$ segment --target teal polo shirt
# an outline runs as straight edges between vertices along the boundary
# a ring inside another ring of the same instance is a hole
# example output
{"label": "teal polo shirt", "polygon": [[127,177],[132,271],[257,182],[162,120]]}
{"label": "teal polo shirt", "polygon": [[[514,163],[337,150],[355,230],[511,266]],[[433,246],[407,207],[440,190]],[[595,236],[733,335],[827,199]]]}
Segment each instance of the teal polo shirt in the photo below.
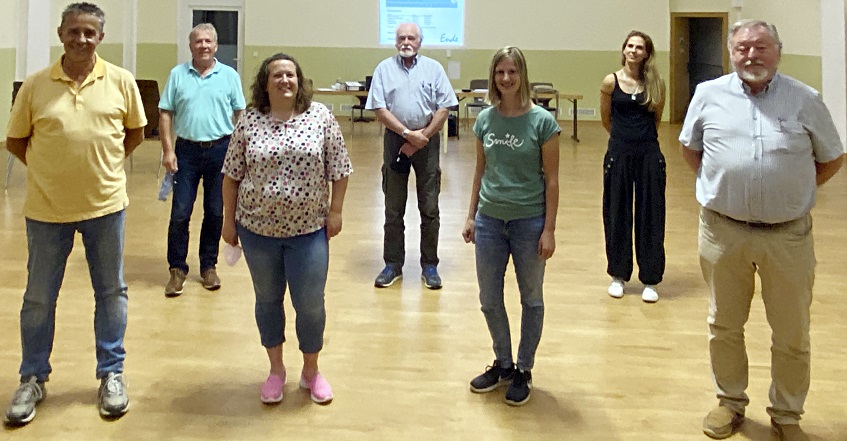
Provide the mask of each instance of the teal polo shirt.
{"label": "teal polo shirt", "polygon": [[212,141],[231,134],[233,130],[232,116],[235,111],[246,109],[246,104],[239,75],[235,70],[215,59],[215,65],[210,73],[203,78],[193,66],[191,61],[176,66],[171,71],[158,105],[160,109],[173,112],[174,131],[178,137],[193,141]]}

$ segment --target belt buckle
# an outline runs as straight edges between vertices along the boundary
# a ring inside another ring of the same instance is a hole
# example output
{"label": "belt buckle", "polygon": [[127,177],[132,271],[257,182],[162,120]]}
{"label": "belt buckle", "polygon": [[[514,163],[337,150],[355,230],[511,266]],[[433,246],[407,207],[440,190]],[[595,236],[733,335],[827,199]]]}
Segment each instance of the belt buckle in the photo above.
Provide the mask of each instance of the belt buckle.
{"label": "belt buckle", "polygon": [[204,141],[198,142],[198,145],[202,148],[209,148],[213,146],[213,145],[216,141],[212,140],[214,141]]}

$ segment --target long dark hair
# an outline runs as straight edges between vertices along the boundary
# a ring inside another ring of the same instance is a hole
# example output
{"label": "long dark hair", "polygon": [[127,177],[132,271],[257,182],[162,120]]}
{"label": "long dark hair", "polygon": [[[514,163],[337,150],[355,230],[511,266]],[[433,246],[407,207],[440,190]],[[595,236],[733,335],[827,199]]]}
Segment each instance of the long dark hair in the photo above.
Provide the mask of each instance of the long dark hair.
{"label": "long dark hair", "polygon": [[639,37],[643,39],[645,44],[646,57],[639,67],[638,76],[638,80],[644,85],[645,95],[645,101],[641,104],[646,104],[650,110],[655,110],[663,98],[662,94],[664,89],[663,82],[655,65],[654,53],[655,51],[653,41],[650,36],[640,31],[632,30],[627,36],[623,42],[621,50],[621,63],[622,67],[626,62],[623,52],[630,38],[635,37]]}
{"label": "long dark hair", "polygon": [[252,96],[250,106],[265,114],[270,113],[270,103],[267,91],[267,86],[269,78],[269,65],[273,62],[281,60],[288,60],[294,64],[298,81],[298,90],[295,98],[294,111],[299,114],[304,112],[310,108],[313,92],[311,85],[312,82],[304,78],[300,64],[292,57],[283,53],[277,53],[263,61],[258,69],[254,82],[251,87]]}

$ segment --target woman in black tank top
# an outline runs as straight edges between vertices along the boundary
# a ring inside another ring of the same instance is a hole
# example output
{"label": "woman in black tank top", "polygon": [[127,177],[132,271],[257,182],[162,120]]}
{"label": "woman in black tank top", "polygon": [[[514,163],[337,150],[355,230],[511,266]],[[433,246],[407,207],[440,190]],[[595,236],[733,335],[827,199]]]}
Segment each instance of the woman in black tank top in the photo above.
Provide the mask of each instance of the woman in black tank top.
{"label": "woman in black tank top", "polygon": [[651,38],[642,32],[631,31],[622,45],[621,69],[606,76],[601,87],[601,116],[603,125],[610,134],[607,152],[604,161],[603,218],[608,266],[606,271],[612,278],[607,294],[615,298],[621,298],[633,271],[632,247],[633,219],[635,227],[635,254],[639,270],[638,279],[644,286],[641,299],[650,304],[658,300],[656,285],[662,281],[665,265],[664,239],[665,221],[665,192],[666,176],[665,161],[659,147],[657,129],[664,107],[665,87],[654,64],[654,46]]}

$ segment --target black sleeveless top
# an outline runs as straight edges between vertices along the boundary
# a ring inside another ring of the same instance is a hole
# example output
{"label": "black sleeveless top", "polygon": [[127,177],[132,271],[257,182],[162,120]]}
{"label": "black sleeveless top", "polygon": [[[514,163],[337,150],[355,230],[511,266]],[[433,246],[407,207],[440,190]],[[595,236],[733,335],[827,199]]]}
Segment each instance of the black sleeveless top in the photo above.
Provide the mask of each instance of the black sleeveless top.
{"label": "black sleeveless top", "polygon": [[611,95],[611,127],[610,138],[620,141],[640,142],[649,141],[657,141],[657,132],[655,118],[655,112],[648,110],[648,105],[642,104],[645,98],[645,92],[630,94],[623,91],[619,85],[617,75],[613,73],[615,77],[615,86]]}

